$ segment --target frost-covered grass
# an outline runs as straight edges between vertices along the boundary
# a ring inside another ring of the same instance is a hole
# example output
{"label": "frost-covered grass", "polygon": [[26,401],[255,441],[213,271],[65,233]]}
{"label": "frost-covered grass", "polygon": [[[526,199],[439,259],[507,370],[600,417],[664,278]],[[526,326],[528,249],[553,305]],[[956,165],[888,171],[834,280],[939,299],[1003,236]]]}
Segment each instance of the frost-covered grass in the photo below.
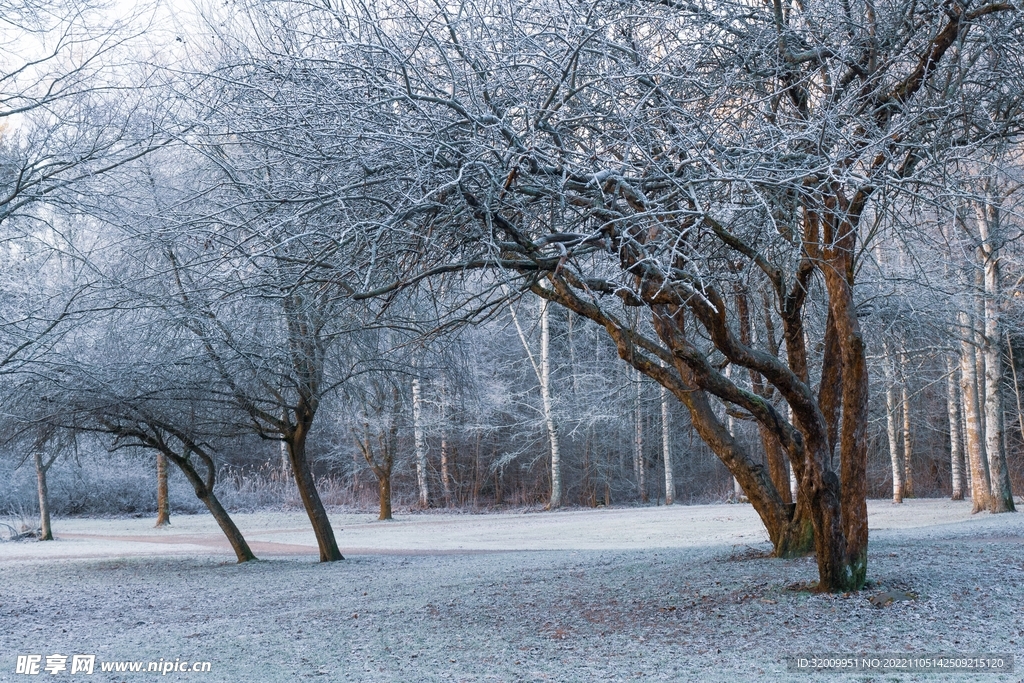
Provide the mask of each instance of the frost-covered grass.
{"label": "frost-covered grass", "polygon": [[[781,561],[759,556],[769,547],[749,506],[737,505],[569,511],[550,514],[416,515],[381,524],[362,514],[332,515],[347,560],[329,565],[316,564],[311,533],[301,515],[285,512],[238,515],[238,523],[265,561],[234,565],[207,517],[177,516],[170,530],[152,530],[150,519],[56,520],[54,541],[0,544],[0,680],[12,680],[17,653],[96,653],[100,660],[196,659],[213,663],[211,674],[168,674],[203,681],[287,681],[314,678],[343,681],[578,681],[646,679],[673,681],[815,680],[821,676],[786,672],[784,656],[816,653],[1015,654],[1018,673],[1009,676],[931,675],[826,676],[827,680],[970,680],[1019,681],[1024,679],[1024,515],[969,515],[969,504],[923,499],[898,507],[872,501],[871,587],[850,596],[817,595],[799,589],[816,576],[812,559]],[[875,608],[868,599],[884,591],[904,591],[917,599]],[[82,680],[149,680],[154,673],[105,678],[99,673]]]}

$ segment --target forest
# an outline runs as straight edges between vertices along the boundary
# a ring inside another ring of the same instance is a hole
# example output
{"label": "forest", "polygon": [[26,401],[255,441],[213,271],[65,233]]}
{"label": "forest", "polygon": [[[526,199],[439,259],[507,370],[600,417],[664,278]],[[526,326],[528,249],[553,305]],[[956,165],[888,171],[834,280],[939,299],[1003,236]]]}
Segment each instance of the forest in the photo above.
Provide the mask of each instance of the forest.
{"label": "forest", "polygon": [[839,594],[860,590],[870,578],[867,499],[952,498],[976,513],[1012,513],[1024,483],[1024,306],[1023,7],[1004,1],[488,0],[242,0],[217,4],[92,4],[86,0],[0,0],[0,514],[33,520],[31,532],[52,539],[51,516],[210,511],[241,563],[257,557],[231,515],[281,505],[304,510],[323,563],[344,559],[328,514],[336,505],[375,510],[383,521],[399,510],[603,507],[733,501],[752,506],[777,558],[813,557],[819,590]]}

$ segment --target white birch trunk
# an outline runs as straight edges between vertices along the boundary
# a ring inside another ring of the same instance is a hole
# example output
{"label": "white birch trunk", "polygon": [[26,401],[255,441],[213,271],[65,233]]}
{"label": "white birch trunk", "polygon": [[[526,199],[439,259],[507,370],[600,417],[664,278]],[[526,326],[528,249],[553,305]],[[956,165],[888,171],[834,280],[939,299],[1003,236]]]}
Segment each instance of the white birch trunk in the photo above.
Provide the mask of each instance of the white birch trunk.
{"label": "white birch trunk", "polygon": [[892,474],[892,500],[894,504],[901,504],[903,500],[903,469],[900,456],[898,436],[898,412],[899,408],[896,398],[896,392],[894,374],[892,364],[892,357],[887,344],[883,345],[885,356],[883,365],[886,387],[885,393],[887,414],[886,416],[887,434]]}
{"label": "white birch trunk", "polygon": [[635,428],[634,433],[634,454],[633,463],[636,482],[641,501],[646,502],[647,498],[643,442],[644,436],[642,406],[642,386],[640,372],[636,371],[636,389],[634,407]]}
{"label": "white birch trunk", "polygon": [[429,493],[427,477],[427,466],[426,447],[422,419],[422,403],[420,382],[418,378],[412,380],[412,391],[414,438],[415,457],[420,507],[425,508],[429,506]]}
{"label": "white birch trunk", "polygon": [[674,503],[674,476],[671,452],[670,434],[669,411],[669,397],[667,389],[662,385],[660,392],[661,404],[663,460],[664,464],[665,498],[665,505],[671,505]]}
{"label": "white birch trunk", "polygon": [[903,485],[904,497],[914,497],[911,423],[909,394],[906,382],[906,355],[901,353],[901,368],[905,370],[902,374],[904,378],[901,387],[902,423],[903,455],[903,462],[904,470]]}
{"label": "white birch trunk", "polygon": [[967,438],[967,453],[970,470],[972,505],[972,512],[978,512],[989,507],[990,490],[987,460],[985,456],[984,430],[978,397],[977,367],[977,358],[974,345],[969,340],[974,338],[974,323],[969,314],[962,311],[957,315],[960,326],[964,333],[964,338],[961,344],[961,385],[964,413],[964,427]]}
{"label": "white birch trunk", "polygon": [[964,473],[963,442],[961,434],[960,411],[960,402],[958,391],[957,367],[948,355],[945,358],[947,374],[947,411],[949,424],[952,491],[951,496],[952,500],[964,500]]}
{"label": "white birch trunk", "polygon": [[514,308],[510,303],[510,313],[518,335],[537,378],[541,392],[544,422],[549,441],[551,460],[551,495],[549,500],[548,509],[555,509],[562,505],[562,484],[560,454],[557,426],[553,414],[553,403],[550,384],[550,327],[547,299],[540,298],[541,335],[541,351],[539,364],[531,349]]}
{"label": "white birch trunk", "polygon": [[551,461],[551,494],[548,508],[553,509],[560,507],[562,503],[562,479],[559,442],[556,424],[553,415],[553,406],[550,382],[550,332],[549,307],[547,299],[540,299],[541,335],[540,374],[540,384],[545,424],[549,440]]}
{"label": "white birch trunk", "polygon": [[449,447],[446,439],[442,437],[441,446],[441,473],[443,485],[443,493],[446,507],[451,507],[452,503],[451,487],[449,467]]}

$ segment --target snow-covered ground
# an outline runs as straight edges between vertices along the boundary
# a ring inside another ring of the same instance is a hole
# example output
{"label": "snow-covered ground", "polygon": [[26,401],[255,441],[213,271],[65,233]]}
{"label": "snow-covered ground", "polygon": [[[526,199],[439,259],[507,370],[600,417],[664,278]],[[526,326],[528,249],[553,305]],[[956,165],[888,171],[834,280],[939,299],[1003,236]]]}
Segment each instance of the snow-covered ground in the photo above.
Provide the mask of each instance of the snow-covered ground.
{"label": "snow-covered ground", "polygon": [[[0,543],[0,681],[33,680],[15,673],[18,655],[95,654],[98,661],[210,661],[210,673],[168,673],[169,678],[210,681],[294,681],[312,677],[333,681],[581,681],[646,679],[680,681],[812,680],[824,675],[787,671],[786,657],[806,655],[1015,655],[1016,674],[884,674],[826,675],[826,680],[1024,680],[1024,515],[969,515],[969,503],[914,499],[899,507],[879,500],[868,503],[872,534],[868,590],[849,596],[813,595],[798,588],[817,576],[812,558],[787,561],[764,558],[767,537],[749,505],[729,505],[599,509],[527,514],[415,514],[382,524],[367,514],[334,514],[332,520],[346,561],[327,565],[317,564],[314,538],[303,513],[266,512],[234,516],[261,561],[237,566],[211,517],[174,515],[170,529],[152,529],[152,519],[57,519],[54,542]],[[47,679],[131,681],[154,679],[155,672],[72,674],[67,670]],[[869,599],[891,591],[915,597],[876,608]]]}

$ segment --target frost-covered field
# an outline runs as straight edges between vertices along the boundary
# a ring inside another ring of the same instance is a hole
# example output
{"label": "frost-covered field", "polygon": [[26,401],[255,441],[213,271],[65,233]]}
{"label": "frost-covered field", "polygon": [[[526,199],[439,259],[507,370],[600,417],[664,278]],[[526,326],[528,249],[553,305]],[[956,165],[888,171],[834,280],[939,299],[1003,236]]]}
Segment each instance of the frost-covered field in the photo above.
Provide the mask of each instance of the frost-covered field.
{"label": "frost-covered field", "polygon": [[[760,557],[769,546],[752,509],[744,505],[611,509],[529,514],[417,514],[382,524],[369,515],[340,514],[331,517],[347,560],[329,565],[317,564],[313,536],[301,513],[260,513],[235,517],[262,562],[237,566],[211,519],[203,516],[176,516],[170,529],[154,530],[149,519],[57,519],[54,526],[57,542],[0,543],[0,680],[34,680],[14,673],[17,654],[95,654],[99,661],[210,661],[211,673],[106,673],[41,675],[50,680],[121,680],[287,681],[311,678],[345,681],[584,681],[644,679],[679,681],[814,680],[1024,681],[1024,515],[969,515],[969,503],[917,499],[900,506],[871,502],[871,588],[852,596],[816,595],[798,589],[817,575],[811,559],[784,561]],[[786,671],[785,656],[842,653],[1016,655],[1018,668],[1013,675],[813,675]],[[893,590],[917,597],[876,608],[868,599]]]}

